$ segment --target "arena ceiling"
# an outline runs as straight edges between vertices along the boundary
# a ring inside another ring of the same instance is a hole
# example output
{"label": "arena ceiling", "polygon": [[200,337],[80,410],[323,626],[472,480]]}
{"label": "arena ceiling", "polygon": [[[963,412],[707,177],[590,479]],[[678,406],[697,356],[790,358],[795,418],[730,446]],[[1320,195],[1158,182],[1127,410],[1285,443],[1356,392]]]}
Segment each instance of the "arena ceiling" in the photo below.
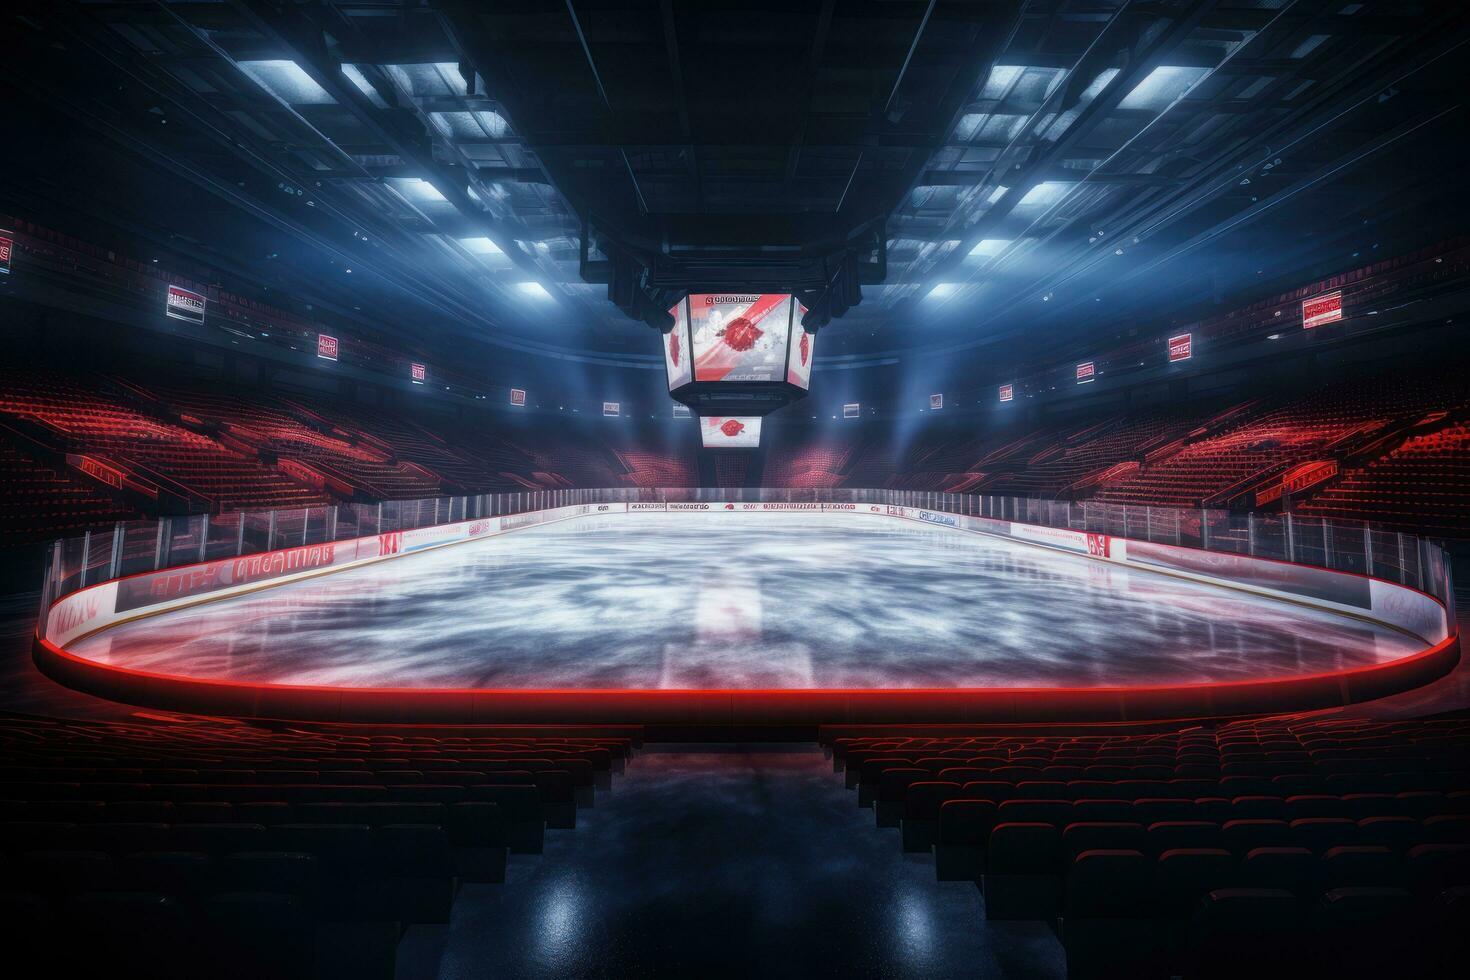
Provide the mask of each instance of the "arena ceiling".
{"label": "arena ceiling", "polygon": [[[417,0],[79,0],[14,7],[11,81],[29,100],[27,121],[59,134],[18,147],[11,164],[57,178],[50,197],[150,241],[182,240],[223,272],[409,333],[472,336],[528,350],[593,351],[656,366],[650,329],[676,294],[694,287],[798,290],[826,328],[823,355],[851,359],[1009,343],[1057,346],[1235,292],[1352,265],[1354,253],[1416,243],[1463,220],[1464,207],[1436,158],[1464,150],[1459,72],[1467,51],[1467,18],[1459,4],[1298,0]],[[17,179],[2,197],[21,207],[46,195],[45,181]]]}

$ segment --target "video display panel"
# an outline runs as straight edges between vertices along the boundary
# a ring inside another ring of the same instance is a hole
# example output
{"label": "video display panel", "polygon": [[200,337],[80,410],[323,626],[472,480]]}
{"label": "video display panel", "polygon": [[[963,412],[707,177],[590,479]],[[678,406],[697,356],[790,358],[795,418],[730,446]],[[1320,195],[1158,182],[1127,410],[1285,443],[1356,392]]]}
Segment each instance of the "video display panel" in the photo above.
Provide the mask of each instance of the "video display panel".
{"label": "video display panel", "polygon": [[802,319],[807,312],[807,307],[795,301],[795,311],[792,320],[790,353],[788,359],[787,382],[803,389],[809,389],[811,368],[815,352],[815,334],[807,331],[801,326]]}
{"label": "video display panel", "polygon": [[689,383],[693,378],[692,353],[689,338],[688,303],[682,300],[669,310],[675,321],[673,329],[663,336],[664,355],[668,385],[670,391]]}
{"label": "video display panel", "polygon": [[789,294],[692,294],[687,298],[693,345],[695,381],[753,381],[758,382],[781,381],[786,377],[786,355],[793,300]]}
{"label": "video display panel", "polygon": [[759,446],[762,419],[758,417],[711,417],[700,418],[703,448],[755,448]]}

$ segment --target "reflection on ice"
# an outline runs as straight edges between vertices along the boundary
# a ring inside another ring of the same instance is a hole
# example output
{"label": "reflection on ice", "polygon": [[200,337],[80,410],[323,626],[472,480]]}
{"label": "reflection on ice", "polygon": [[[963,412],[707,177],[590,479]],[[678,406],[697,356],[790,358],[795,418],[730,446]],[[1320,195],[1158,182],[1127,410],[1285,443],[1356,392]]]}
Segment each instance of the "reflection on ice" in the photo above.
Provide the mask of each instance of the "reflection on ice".
{"label": "reflection on ice", "polygon": [[1338,670],[1408,655],[1419,647],[1407,637],[1343,617],[977,535],[815,513],[684,516],[654,513],[577,520],[346,572],[118,627],[74,647],[79,655],[149,671],[261,682],[372,687],[707,688],[740,687],[828,688],[1086,686],[1238,680]]}

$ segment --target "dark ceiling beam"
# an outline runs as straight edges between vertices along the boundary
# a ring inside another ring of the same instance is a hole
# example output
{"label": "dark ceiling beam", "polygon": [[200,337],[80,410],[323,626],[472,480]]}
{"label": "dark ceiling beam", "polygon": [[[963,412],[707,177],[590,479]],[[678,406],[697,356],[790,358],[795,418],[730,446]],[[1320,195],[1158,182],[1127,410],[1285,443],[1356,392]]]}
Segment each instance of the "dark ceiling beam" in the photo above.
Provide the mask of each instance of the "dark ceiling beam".
{"label": "dark ceiling beam", "polygon": [[[1185,178],[1161,174],[1134,173],[1123,172],[1094,175],[1089,182],[1099,184],[1122,184],[1138,186],[1171,186],[1183,183]],[[945,186],[974,187],[979,186],[989,171],[927,170],[921,175],[918,186]],[[1074,168],[1056,167],[1042,175],[1044,180],[1067,181],[1079,181],[1086,172]]]}
{"label": "dark ceiling beam", "polygon": [[684,141],[683,151],[689,176],[693,183],[696,206],[702,198],[698,154],[693,139],[691,121],[679,43],[677,25],[672,0],[660,0],[660,20],[663,33],[669,71],[676,95],[680,128]]}
{"label": "dark ceiling beam", "polygon": [[[305,213],[294,214],[241,186],[246,183],[204,170],[177,151],[162,147],[97,100],[76,101],[58,87],[38,82],[48,76],[40,65],[16,76],[26,86],[25,78],[39,80],[30,93],[40,104],[55,105],[59,111],[149,164],[211,194],[242,213],[348,267],[356,267],[390,282],[396,281],[429,309],[453,316],[453,304],[445,304],[443,295],[429,286],[429,276],[420,281],[408,271],[402,258],[386,263],[372,255],[343,248],[321,225],[326,221],[346,218],[327,207],[297,210]],[[195,124],[204,132],[214,132],[209,123],[191,110],[185,93],[172,90],[162,80],[129,70],[104,44],[122,40],[110,31],[91,34],[87,21],[79,19],[67,23],[68,38],[81,40],[92,58],[124,72],[140,92],[151,92],[170,108],[168,116],[184,126]],[[282,171],[272,167],[263,151],[247,142],[248,137],[227,137],[220,133],[222,157],[234,156],[264,181],[283,177]],[[282,266],[284,276],[297,284],[300,296],[347,319],[368,324],[362,316],[321,288],[322,284],[297,274],[291,266]],[[249,282],[277,290],[281,284],[262,281],[259,270],[233,263],[221,249],[210,253],[209,261]],[[12,61],[22,64],[19,53]]]}
{"label": "dark ceiling beam", "polygon": [[[459,166],[449,167],[439,161],[432,150],[431,127],[398,109],[380,110],[341,73],[340,64],[327,50],[324,33],[327,26],[334,28],[333,36],[348,36],[353,27],[339,16],[326,25],[310,20],[295,10],[265,11],[247,0],[228,0],[255,31],[272,38],[294,54],[292,60],[385,146],[421,171],[416,175],[429,180],[456,210],[478,224],[482,234],[494,241],[515,265],[536,277],[554,278],[537,260],[524,252],[515,242],[528,238],[511,215],[504,212],[492,219],[468,192],[477,179],[473,162],[461,158]],[[316,9],[329,19],[335,12],[328,3]],[[483,185],[477,192],[482,202],[494,200]]]}
{"label": "dark ceiling beam", "polygon": [[[1174,157],[1207,160],[1207,166],[1195,168],[1187,180],[1163,194],[1119,199],[1127,202],[1125,208],[1107,215],[1091,214],[1092,228],[1106,227],[1113,232],[1112,241],[1093,249],[1076,234],[1066,244],[1059,239],[1068,232],[1065,224],[1044,235],[1040,245],[1052,248],[1057,272],[1031,284],[1030,292],[1052,291],[1108,259],[1116,242],[1151,238],[1163,228],[1237,188],[1243,168],[1261,164],[1259,147],[1268,140],[1279,150],[1292,125],[1324,125],[1315,117],[1331,97],[1320,93],[1317,97],[1304,100],[1275,119],[1267,132],[1259,128],[1260,117],[1228,113],[1229,125],[1212,129],[1208,146],[1178,148]],[[1304,13],[1295,10],[1299,3],[1276,10],[1271,24],[1280,23],[1287,38],[1304,36],[1333,0],[1319,0]],[[1297,81],[1290,73],[1276,77],[1257,97],[1262,105],[1274,103]],[[1367,54],[1358,63],[1340,67],[1341,75],[1350,77],[1367,68]],[[1251,37],[1251,43],[1282,45],[1280,38],[1268,39],[1264,28]],[[1225,64],[1246,56],[1247,46],[1227,56]],[[1103,169],[1097,167],[1086,179],[1095,183]],[[1055,246],[1065,244],[1066,255],[1055,253]],[[1297,61],[1298,71],[1307,67]],[[1114,157],[1120,150],[1109,150]]]}
{"label": "dark ceiling beam", "polygon": [[[609,118],[616,115],[606,90],[594,57],[572,0],[565,0],[566,9],[579,42],[582,53],[591,72],[605,111]],[[641,214],[648,214],[649,208],[625,148],[619,144],[616,148],[621,157]]]}
{"label": "dark ceiling beam", "polygon": [[[984,338],[945,348],[948,353],[979,347],[1026,332],[1035,318],[1006,319],[1043,293],[1065,293],[1069,302],[1091,300],[1103,289],[1116,285],[1118,276],[1102,272],[1110,263],[1126,261],[1114,254],[1114,243],[1130,244],[1135,235],[1159,247],[1146,261],[1156,269],[1160,267],[1158,256],[1179,244],[1163,241],[1160,232],[1190,215],[1197,219],[1186,233],[1199,240],[1192,248],[1216,238],[1258,215],[1254,206],[1269,199],[1278,202],[1279,181],[1263,184],[1262,165],[1284,157],[1302,167],[1313,158],[1313,146],[1337,152],[1343,140],[1321,139],[1348,129],[1352,110],[1372,104],[1386,87],[1398,85],[1426,66],[1453,56],[1470,43],[1466,29],[1446,24],[1424,30],[1433,43],[1406,36],[1389,56],[1375,47],[1350,63],[1338,63],[1335,86],[1318,88],[1265,131],[1245,118],[1220,131],[1215,144],[1234,147],[1233,152],[1210,153],[1211,169],[1194,177],[1176,194],[1138,202],[1131,212],[1093,218],[1093,227],[1107,226],[1109,240],[1090,248],[1074,236],[1069,243],[1058,239],[1064,228],[1045,237],[1037,247],[1049,249],[1047,267],[1056,273],[1027,282],[1019,291],[992,306]],[[1355,150],[1330,163],[1319,154],[1311,172],[1318,182],[1366,159]],[[1402,138],[1426,124],[1430,114],[1425,112],[1406,130],[1395,130],[1389,141]],[[1312,29],[1310,16],[1286,27],[1297,37]],[[1376,129],[1353,141],[1358,148],[1383,136]],[[1248,189],[1240,186],[1243,175],[1259,178]],[[1278,78],[1273,86],[1291,86],[1292,77]],[[1331,0],[1318,0],[1317,14],[1329,7]],[[1430,110],[1440,119],[1446,106]],[[1059,315],[1060,307],[1048,306],[1050,315]],[[1139,266],[1135,259],[1128,267],[1130,273]]]}
{"label": "dark ceiling beam", "polygon": [[453,96],[426,95],[414,96],[415,105],[424,112],[488,111],[501,112],[503,107],[499,101],[489,97],[477,95],[458,94]]}
{"label": "dark ceiling beam", "polygon": [[1119,288],[1155,273],[1166,264],[1248,223],[1255,221],[1269,211],[1332,178],[1367,161],[1389,146],[1453,112],[1457,111],[1457,107],[1448,107],[1410,120],[1360,146],[1353,147],[1349,152],[1328,161],[1309,174],[1252,203],[1226,220],[1216,223],[1145,262],[1112,279],[1112,286]]}
{"label": "dark ceiling beam", "polygon": [[797,128],[787,153],[786,178],[789,183],[796,175],[813,107],[813,99],[817,79],[826,50],[834,8],[834,0],[824,0],[818,12],[816,27],[808,53],[806,67],[799,77],[799,84],[792,98],[793,104],[799,106]]}
{"label": "dark ceiling beam", "polygon": [[[1021,141],[1030,139],[1035,120],[1028,123],[1012,142],[1015,149],[1004,152],[996,163],[994,171],[1007,164],[1013,169],[993,175],[993,182],[1002,183],[1010,189],[959,236],[963,245],[956,252],[965,256],[980,240],[993,237],[1021,199],[1073,154],[1086,135],[1113,112],[1124,97],[1196,28],[1200,21],[1214,7],[1214,0],[1196,0],[1173,16],[1163,17],[1156,6],[1151,14],[1162,27],[1141,50],[1129,43],[1139,26],[1125,4],[1094,41],[1072,74],[1085,74],[1088,81],[1105,64],[1112,62],[1121,47],[1130,50],[1129,62],[1102,93],[1090,101],[1060,139],[1031,148]],[[1077,97],[1082,89],[1069,85],[1058,86],[1048,103],[1056,102],[1056,112],[1064,109],[1063,96]],[[952,257],[940,261],[933,270],[936,279],[957,268],[959,259]],[[1008,163],[1024,155],[1030,158],[1024,163]],[[1081,70],[1089,58],[1094,59],[1086,72]]]}
{"label": "dark ceiling beam", "polygon": [[[348,171],[309,171],[311,178],[318,180],[362,180],[374,183],[385,178],[409,178],[422,176],[422,169],[417,163],[401,163],[377,165],[364,165],[364,172]],[[540,168],[520,167],[481,166],[476,168],[478,175],[485,180],[525,184],[549,184],[548,178]]]}

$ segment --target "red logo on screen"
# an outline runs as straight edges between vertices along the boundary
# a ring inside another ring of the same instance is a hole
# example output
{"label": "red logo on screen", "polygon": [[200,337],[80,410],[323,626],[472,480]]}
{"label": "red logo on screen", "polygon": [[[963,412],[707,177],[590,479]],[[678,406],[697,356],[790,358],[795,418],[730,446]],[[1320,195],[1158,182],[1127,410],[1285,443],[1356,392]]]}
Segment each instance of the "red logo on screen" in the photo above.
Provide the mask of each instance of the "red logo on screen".
{"label": "red logo on screen", "polygon": [[411,380],[418,383],[423,383],[426,379],[426,366],[419,363],[411,363]]}
{"label": "red logo on screen", "polygon": [[10,262],[12,244],[11,240],[7,238],[0,238],[0,263],[6,263]]}
{"label": "red logo on screen", "polygon": [[810,351],[810,346],[809,335],[803,331],[799,347],[801,358],[801,363],[804,367],[807,363]]}
{"label": "red logo on screen", "polygon": [[734,510],[734,503],[728,503],[724,506],[726,510]]}
{"label": "red logo on screen", "polygon": [[323,334],[319,334],[317,356],[326,359],[337,360],[338,356],[338,339],[332,336]]}
{"label": "red logo on screen", "polygon": [[1088,533],[1086,537],[1089,554],[1096,557],[1110,557],[1110,536],[1102,534]]}
{"label": "red logo on screen", "polygon": [[739,315],[726,326],[723,332],[723,336],[726,343],[731,349],[741,352],[750,350],[765,333],[747,318]]}
{"label": "red logo on screen", "polygon": [[732,438],[740,434],[745,428],[744,424],[738,420],[732,418],[723,423],[720,427],[721,432],[728,437]]}
{"label": "red logo on screen", "polygon": [[1168,338],[1168,357],[1170,362],[1174,362],[1192,358],[1192,334],[1186,334]]}
{"label": "red logo on screen", "polygon": [[403,540],[403,531],[383,533],[379,535],[379,556],[396,555],[402,550]]}
{"label": "red logo on screen", "polygon": [[669,348],[671,363],[678,368],[680,361],[680,345],[677,331],[669,333]]}

